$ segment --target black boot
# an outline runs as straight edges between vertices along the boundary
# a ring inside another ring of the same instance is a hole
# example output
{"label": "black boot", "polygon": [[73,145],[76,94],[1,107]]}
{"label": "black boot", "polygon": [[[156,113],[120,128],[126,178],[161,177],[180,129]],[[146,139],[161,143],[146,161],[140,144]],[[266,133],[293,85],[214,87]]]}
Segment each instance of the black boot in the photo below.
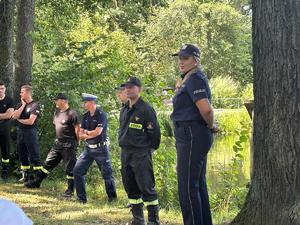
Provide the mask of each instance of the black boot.
{"label": "black boot", "polygon": [[143,204],[142,203],[140,204],[132,204],[131,207],[132,216],[133,216],[132,220],[130,224],[131,225],[145,225],[144,218],[143,208]]}
{"label": "black boot", "polygon": [[160,225],[159,218],[159,207],[158,205],[152,206],[154,205],[149,205],[151,206],[147,206],[148,214],[148,221],[147,225]]}
{"label": "black boot", "polygon": [[62,196],[66,198],[71,198],[73,196],[74,190],[74,179],[67,179],[67,183],[68,185],[67,189]]}
{"label": "black boot", "polygon": [[45,179],[47,176],[48,175],[40,170],[37,171],[35,171],[35,175],[36,175],[34,179],[24,183],[24,186],[28,188],[39,188],[44,178]]}
{"label": "black boot", "polygon": [[2,170],[1,177],[4,182],[6,182],[8,179],[9,165],[10,164],[6,163],[2,162]]}

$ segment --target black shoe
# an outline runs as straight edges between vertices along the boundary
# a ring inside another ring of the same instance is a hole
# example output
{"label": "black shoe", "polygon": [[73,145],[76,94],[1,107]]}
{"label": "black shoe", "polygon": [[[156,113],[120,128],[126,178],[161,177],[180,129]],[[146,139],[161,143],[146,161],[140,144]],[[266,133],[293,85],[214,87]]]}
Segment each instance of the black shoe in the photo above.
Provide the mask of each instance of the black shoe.
{"label": "black shoe", "polygon": [[82,204],[86,204],[87,202],[87,200],[85,200],[77,198],[77,202],[81,203]]}
{"label": "black shoe", "polygon": [[113,202],[117,200],[117,197],[109,197],[108,200],[109,203]]}
{"label": "black shoe", "polygon": [[34,181],[36,180],[31,180],[29,181],[25,183],[24,182],[24,186],[27,188],[40,188],[41,183],[39,182]]}
{"label": "black shoe", "polygon": [[73,192],[69,190],[67,190],[63,193],[65,194],[62,194],[62,197],[66,198],[70,198],[73,197]]}

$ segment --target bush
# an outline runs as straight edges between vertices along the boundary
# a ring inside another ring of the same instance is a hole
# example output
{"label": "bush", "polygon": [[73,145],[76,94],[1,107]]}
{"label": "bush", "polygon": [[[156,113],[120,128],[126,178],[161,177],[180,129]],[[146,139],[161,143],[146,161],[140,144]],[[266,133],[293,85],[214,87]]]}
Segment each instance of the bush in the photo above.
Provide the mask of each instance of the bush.
{"label": "bush", "polygon": [[248,84],[244,89],[242,92],[242,96],[241,97],[243,101],[244,102],[248,102],[246,101],[252,100],[254,99],[253,90],[253,84]]}
{"label": "bush", "polygon": [[235,131],[241,127],[241,122],[250,123],[251,123],[251,120],[246,110],[245,107],[241,109],[232,109],[225,110],[215,111],[215,120],[217,121],[219,129],[220,129],[220,134],[223,135],[234,134]]}
{"label": "bush", "polygon": [[210,79],[209,83],[211,88],[212,94],[212,101],[214,108],[240,108],[241,104],[241,100],[239,99],[238,98],[238,94],[239,84],[231,78],[227,76],[223,77],[218,77]]}

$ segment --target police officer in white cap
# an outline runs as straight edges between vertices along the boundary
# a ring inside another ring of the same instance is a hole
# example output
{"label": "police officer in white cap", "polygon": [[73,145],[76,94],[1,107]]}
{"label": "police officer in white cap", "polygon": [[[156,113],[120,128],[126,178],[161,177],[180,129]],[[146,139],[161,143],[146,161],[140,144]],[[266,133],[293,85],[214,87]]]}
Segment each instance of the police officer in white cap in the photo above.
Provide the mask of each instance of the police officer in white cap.
{"label": "police officer in white cap", "polygon": [[102,174],[102,176],[105,182],[105,187],[109,202],[115,200],[117,196],[116,194],[115,181],[113,175],[112,167],[109,154],[109,148],[107,140],[107,128],[108,124],[106,115],[96,104],[97,100],[97,96],[89,94],[83,93],[82,96],[84,103],[84,107],[87,111],[83,116],[79,136],[81,140],[85,141],[84,150],[77,161],[73,171],[75,184],[78,200],[78,201],[82,203],[86,203],[87,201],[85,185],[85,176],[89,167],[90,167],[94,160],[95,160]]}

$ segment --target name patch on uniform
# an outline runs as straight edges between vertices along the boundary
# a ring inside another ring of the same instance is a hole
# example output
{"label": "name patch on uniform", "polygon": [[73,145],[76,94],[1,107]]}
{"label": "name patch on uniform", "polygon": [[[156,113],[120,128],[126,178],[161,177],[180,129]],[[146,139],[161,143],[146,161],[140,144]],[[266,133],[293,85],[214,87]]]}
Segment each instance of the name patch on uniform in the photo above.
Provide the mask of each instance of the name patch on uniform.
{"label": "name patch on uniform", "polygon": [[142,124],[132,123],[130,123],[129,126],[130,128],[137,129],[141,130],[142,128]]}
{"label": "name patch on uniform", "polygon": [[199,90],[195,90],[194,93],[195,94],[202,93],[206,91],[205,89],[197,89]]}

